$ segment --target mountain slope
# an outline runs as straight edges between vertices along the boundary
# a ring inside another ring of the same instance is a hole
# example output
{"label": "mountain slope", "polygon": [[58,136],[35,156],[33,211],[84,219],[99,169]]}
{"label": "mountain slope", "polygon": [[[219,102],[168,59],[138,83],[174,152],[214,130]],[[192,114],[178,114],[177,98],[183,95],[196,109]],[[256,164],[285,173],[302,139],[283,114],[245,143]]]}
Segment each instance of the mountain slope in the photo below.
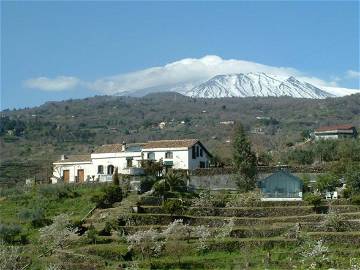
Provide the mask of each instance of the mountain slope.
{"label": "mountain slope", "polygon": [[286,79],[277,76],[273,76],[263,73],[250,73],[246,74],[240,73],[241,74],[218,75],[186,92],[185,94],[192,97],[212,98],[229,97],[251,97],[260,96],[264,97],[271,96],[277,97],[282,96],[288,96],[298,98],[308,98],[319,99],[329,97],[333,97],[336,96],[319,88],[309,83],[300,81],[294,77],[290,77]]}

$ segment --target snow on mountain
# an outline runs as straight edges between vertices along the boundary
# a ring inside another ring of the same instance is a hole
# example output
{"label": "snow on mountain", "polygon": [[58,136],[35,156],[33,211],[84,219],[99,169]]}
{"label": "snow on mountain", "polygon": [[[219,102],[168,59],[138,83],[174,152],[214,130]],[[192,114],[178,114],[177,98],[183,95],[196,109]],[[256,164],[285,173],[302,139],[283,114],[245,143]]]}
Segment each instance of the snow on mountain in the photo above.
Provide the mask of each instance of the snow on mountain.
{"label": "snow on mountain", "polygon": [[289,96],[297,98],[307,98],[318,99],[337,96],[337,95],[323,90],[309,83],[296,79],[295,77],[283,78],[262,73],[249,73],[245,74],[242,73],[238,74],[218,75],[184,93],[192,97],[214,98],[225,97],[247,97],[260,96],[264,97],[271,96],[277,97],[282,96]]}

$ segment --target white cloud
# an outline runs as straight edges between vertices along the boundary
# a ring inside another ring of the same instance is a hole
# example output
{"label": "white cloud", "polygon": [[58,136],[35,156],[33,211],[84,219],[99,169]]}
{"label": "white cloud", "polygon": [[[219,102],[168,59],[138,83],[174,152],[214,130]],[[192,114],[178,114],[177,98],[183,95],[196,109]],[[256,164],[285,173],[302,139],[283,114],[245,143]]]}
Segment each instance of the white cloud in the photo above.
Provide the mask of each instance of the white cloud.
{"label": "white cloud", "polygon": [[359,71],[349,70],[348,70],[346,74],[347,78],[353,79],[360,78],[360,73]]}
{"label": "white cloud", "polygon": [[284,67],[274,67],[248,61],[231,59],[225,60],[217,56],[209,55],[198,59],[196,58],[188,58],[177,61],[158,67],[154,67],[133,72],[102,78],[88,84],[89,88],[94,90],[101,91],[111,94],[112,93],[133,90],[137,90],[152,87],[161,87],[179,84],[196,82],[209,79],[216,75],[234,73],[264,72],[280,76],[297,76],[301,74],[296,69]]}
{"label": "white cloud", "polygon": [[113,94],[119,92],[158,87],[164,89],[167,87],[172,88],[182,84],[192,85],[206,80],[216,75],[236,73],[263,72],[283,78],[293,76],[313,84],[319,87],[326,86],[336,86],[336,80],[326,81],[315,77],[307,76],[296,69],[288,67],[279,67],[261,64],[249,61],[232,59],[227,60],[215,55],[208,55],[201,58],[187,58],[167,64],[163,66],[153,67],[133,72],[120,74],[96,79],[91,82],[81,81],[74,77],[59,76],[53,79],[43,77],[27,80],[24,85],[31,88],[36,88],[48,91],[58,91],[70,89],[80,85],[96,91],[108,94]]}
{"label": "white cloud", "polygon": [[47,91],[59,91],[68,90],[73,88],[78,85],[79,85],[80,81],[78,78],[70,76],[58,76],[54,78],[43,77],[33,78],[28,80],[24,82],[24,85],[29,88],[33,88],[42,90]]}

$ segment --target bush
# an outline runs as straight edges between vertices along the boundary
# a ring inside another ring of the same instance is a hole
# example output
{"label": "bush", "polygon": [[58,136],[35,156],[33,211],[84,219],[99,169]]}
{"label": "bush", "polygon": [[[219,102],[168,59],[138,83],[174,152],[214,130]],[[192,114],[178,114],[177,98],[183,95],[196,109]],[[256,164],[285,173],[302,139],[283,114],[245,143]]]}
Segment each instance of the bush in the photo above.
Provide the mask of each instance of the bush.
{"label": "bush", "polygon": [[322,199],[322,196],[321,195],[313,194],[305,194],[304,200],[316,208],[320,207]]}
{"label": "bush", "polygon": [[45,211],[43,208],[35,207],[37,208],[29,209],[25,209],[21,210],[18,217],[24,220],[29,221],[34,228],[38,228],[47,225],[48,225],[52,222],[48,219],[46,219],[45,215]]}
{"label": "bush", "polygon": [[111,236],[111,231],[113,227],[111,223],[108,221],[106,221],[104,228],[104,229],[99,232],[99,235],[102,236]]}
{"label": "bush", "polygon": [[92,244],[96,244],[97,240],[98,234],[94,226],[91,224],[89,228],[86,232],[85,235],[88,242],[88,243]]}
{"label": "bush", "polygon": [[16,224],[0,224],[0,239],[6,243],[11,244],[17,241],[22,240],[21,233],[22,231],[21,226],[20,226]]}
{"label": "bush", "polygon": [[184,206],[183,205],[182,200],[172,199],[170,200],[165,201],[163,207],[164,211],[171,214],[171,216],[175,214],[180,215],[182,214],[184,210]]}
{"label": "bush", "polygon": [[140,188],[140,193],[144,193],[148,191],[150,191],[154,184],[157,180],[156,177],[147,177],[145,178],[140,181],[140,185],[139,190]]}
{"label": "bush", "polygon": [[351,203],[353,204],[360,205],[360,194],[355,194],[357,195],[352,195],[351,198]]}
{"label": "bush", "polygon": [[100,192],[92,197],[91,200],[92,202],[96,203],[97,207],[102,208],[108,208],[112,206],[114,202],[120,202],[122,199],[122,191],[121,187],[113,185],[108,185]]}
{"label": "bush", "polygon": [[338,187],[340,184],[338,177],[332,174],[326,173],[328,174],[324,174],[320,175],[317,177],[316,186],[321,192],[328,191],[335,191],[336,187]]}

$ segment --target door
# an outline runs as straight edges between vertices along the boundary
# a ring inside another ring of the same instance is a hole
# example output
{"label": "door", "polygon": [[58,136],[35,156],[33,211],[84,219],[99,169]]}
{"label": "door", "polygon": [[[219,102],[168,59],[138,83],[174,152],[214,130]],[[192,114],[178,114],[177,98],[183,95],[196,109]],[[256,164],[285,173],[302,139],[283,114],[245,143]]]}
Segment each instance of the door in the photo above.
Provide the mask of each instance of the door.
{"label": "door", "polygon": [[82,169],[78,169],[78,181],[79,183],[83,183],[84,181],[84,170]]}
{"label": "door", "polygon": [[69,170],[63,170],[63,179],[65,183],[69,183]]}

